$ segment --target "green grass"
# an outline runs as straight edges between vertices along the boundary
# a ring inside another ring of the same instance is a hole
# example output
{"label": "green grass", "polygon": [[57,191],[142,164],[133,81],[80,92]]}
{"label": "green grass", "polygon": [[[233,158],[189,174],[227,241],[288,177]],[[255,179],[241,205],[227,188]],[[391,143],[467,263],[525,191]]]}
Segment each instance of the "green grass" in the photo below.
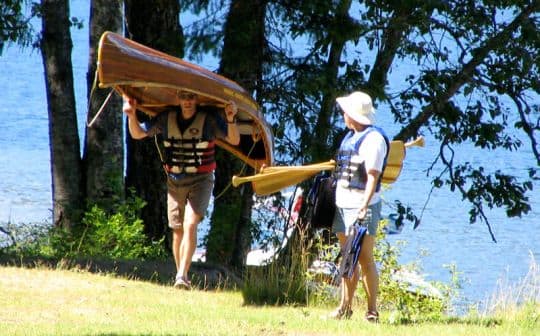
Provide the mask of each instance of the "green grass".
{"label": "green grass", "polygon": [[0,266],[0,334],[5,335],[316,335],[487,335],[540,335],[540,306],[536,303],[507,314],[499,312],[499,317],[453,318],[434,323],[423,323],[404,325],[392,325],[388,321],[389,312],[383,312],[382,323],[375,325],[364,322],[361,314],[354,314],[351,321],[335,321],[321,318],[330,312],[330,307],[266,307],[244,306],[241,291],[189,291],[177,290],[169,286],[143,281],[121,278],[105,274],[94,274],[84,270],[53,269],[44,267],[28,268]]}

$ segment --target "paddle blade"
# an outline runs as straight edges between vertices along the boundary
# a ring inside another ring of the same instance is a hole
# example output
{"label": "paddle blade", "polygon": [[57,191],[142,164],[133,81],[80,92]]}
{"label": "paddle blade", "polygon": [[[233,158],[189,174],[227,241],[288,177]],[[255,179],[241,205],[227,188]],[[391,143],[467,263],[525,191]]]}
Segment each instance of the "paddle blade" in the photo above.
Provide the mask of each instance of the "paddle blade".
{"label": "paddle blade", "polygon": [[330,161],[316,164],[301,166],[282,166],[264,167],[260,173],[250,176],[241,177],[233,176],[232,181],[232,185],[236,187],[242,183],[251,182],[254,192],[261,196],[271,194],[290,186],[300,183],[321,171],[326,170],[333,170],[335,167],[335,162],[331,159]]}
{"label": "paddle blade", "polygon": [[383,173],[382,182],[387,184],[394,183],[397,179],[401,173],[404,159],[405,159],[406,149],[414,146],[421,147],[425,146],[425,139],[421,136],[414,140],[406,143],[404,143],[401,141],[391,141],[389,153],[387,161],[387,165]]}
{"label": "paddle blade", "polygon": [[394,183],[400,175],[402,169],[403,163],[405,156],[405,144],[401,141],[391,141],[390,146],[390,150],[388,155],[387,164],[385,169],[383,173],[382,180],[383,183]]}

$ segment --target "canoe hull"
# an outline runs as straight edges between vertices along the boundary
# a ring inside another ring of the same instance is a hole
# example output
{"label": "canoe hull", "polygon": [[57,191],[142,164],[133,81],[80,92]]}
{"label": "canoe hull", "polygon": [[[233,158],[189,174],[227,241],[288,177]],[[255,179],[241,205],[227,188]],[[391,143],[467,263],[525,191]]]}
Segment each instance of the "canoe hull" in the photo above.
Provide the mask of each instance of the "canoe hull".
{"label": "canoe hull", "polygon": [[241,138],[239,146],[233,146],[223,141],[218,141],[218,145],[236,156],[257,170],[263,165],[273,165],[273,138],[271,130],[264,118],[257,103],[253,99],[248,92],[236,83],[226,78],[201,67],[150,48],[111,32],[107,32],[102,35],[99,45],[97,70],[100,88],[112,88],[120,94],[125,94],[137,100],[139,109],[149,115],[154,116],[166,110],[171,106],[179,104],[178,95],[179,91],[190,91],[198,94],[200,104],[223,108],[227,102],[234,101],[239,109],[237,117]]}

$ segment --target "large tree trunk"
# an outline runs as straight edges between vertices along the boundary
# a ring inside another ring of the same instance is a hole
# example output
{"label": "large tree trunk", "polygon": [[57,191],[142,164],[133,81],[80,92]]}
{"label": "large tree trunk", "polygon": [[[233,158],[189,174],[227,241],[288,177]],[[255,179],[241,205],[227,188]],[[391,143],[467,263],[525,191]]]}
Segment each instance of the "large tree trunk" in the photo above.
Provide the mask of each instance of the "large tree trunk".
{"label": "large tree trunk", "polygon": [[81,175],[80,142],[78,133],[71,58],[72,44],[70,33],[69,8],[69,0],[42,0],[42,33],[41,48],[45,73],[47,99],[48,103],[49,127],[51,162],[53,202],[53,222],[56,226],[60,226],[68,229],[79,223],[82,214]]}
{"label": "large tree trunk", "polygon": [[[256,92],[262,78],[264,53],[266,49],[265,30],[265,24],[266,0],[232,0],[224,31],[224,44],[219,72],[223,75],[234,80],[251,92]],[[207,242],[207,260],[224,264],[239,268],[243,267],[252,242],[251,231],[251,217],[253,192],[248,186],[237,189],[231,188],[215,200],[211,227]],[[240,163],[229,154],[221,152],[217,159],[216,184],[215,193],[220,193],[229,185],[232,175],[240,170]]]}
{"label": "large tree trunk", "polygon": [[89,33],[90,41],[88,70],[87,77],[89,109],[87,123],[94,121],[86,130],[85,148],[83,154],[83,161],[85,173],[85,192],[88,204],[97,204],[106,209],[113,205],[117,199],[122,199],[124,194],[123,179],[123,166],[124,160],[122,139],[123,139],[121,99],[117,94],[113,94],[99,115],[96,115],[102,105],[106,101],[109,91],[98,89],[96,79],[97,50],[100,37],[106,31],[122,32],[122,15],[120,2],[105,0],[92,0],[90,7],[90,26]]}
{"label": "large tree trunk", "polygon": [[[127,139],[127,156],[126,187],[135,189],[138,195],[144,199],[147,203],[141,215],[144,221],[146,234],[153,239],[159,239],[165,236],[167,232],[166,189],[165,177],[153,139],[133,140],[128,134]],[[147,1],[142,0],[126,0],[125,4],[126,26],[127,37],[143,44],[177,57],[183,57],[183,33],[179,21],[179,2],[175,0]]]}

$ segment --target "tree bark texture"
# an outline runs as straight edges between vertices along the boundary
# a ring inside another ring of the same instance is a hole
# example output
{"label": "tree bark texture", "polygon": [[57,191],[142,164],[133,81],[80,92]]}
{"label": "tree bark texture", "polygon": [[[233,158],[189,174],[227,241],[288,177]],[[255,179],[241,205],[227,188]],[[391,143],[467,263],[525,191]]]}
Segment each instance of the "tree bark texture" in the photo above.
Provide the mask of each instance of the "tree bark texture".
{"label": "tree bark texture", "polygon": [[[217,157],[218,165],[216,172],[216,184],[215,193],[221,193],[220,197],[215,199],[210,231],[207,240],[207,260],[242,269],[252,243],[251,228],[251,214],[253,203],[253,192],[248,186],[236,189],[232,188],[226,189],[229,185],[233,174],[237,173],[242,167],[241,163],[223,150]],[[262,81],[264,55],[266,50],[265,29],[265,16],[267,0],[232,0],[224,29],[224,43],[219,71],[223,75],[235,81],[254,94]]]}
{"label": "tree bark texture", "polygon": [[[134,189],[139,197],[143,198],[147,203],[142,212],[142,218],[144,222],[146,234],[152,239],[160,239],[167,235],[166,186],[166,180],[157,150],[154,139],[134,140],[128,135],[126,140],[127,152],[126,187]],[[183,57],[183,34],[179,21],[179,2],[174,0],[162,0],[149,2],[145,0],[125,0],[126,30],[127,37],[145,45],[177,57]]]}
{"label": "tree bark texture", "polygon": [[71,57],[72,43],[70,34],[69,5],[68,0],[42,0],[42,33],[41,48],[45,73],[46,91],[48,107],[53,201],[53,224],[70,229],[79,223],[82,214],[81,175],[80,142],[78,132]]}
{"label": "tree bark texture", "polygon": [[[96,76],[98,43],[101,36],[105,31],[111,31],[119,33],[122,31],[122,11],[120,1],[92,0],[90,7],[90,23],[89,36],[90,42],[87,81],[89,108],[87,119],[87,124],[93,123],[86,130],[85,147],[83,153],[83,160],[85,175],[85,192],[88,204],[97,204],[106,209],[124,197],[123,170],[124,159],[123,148],[123,119],[121,107],[122,101],[120,96],[109,89],[99,89]],[[109,92],[113,93],[105,105]],[[99,115],[96,115],[104,103],[105,104]]]}

